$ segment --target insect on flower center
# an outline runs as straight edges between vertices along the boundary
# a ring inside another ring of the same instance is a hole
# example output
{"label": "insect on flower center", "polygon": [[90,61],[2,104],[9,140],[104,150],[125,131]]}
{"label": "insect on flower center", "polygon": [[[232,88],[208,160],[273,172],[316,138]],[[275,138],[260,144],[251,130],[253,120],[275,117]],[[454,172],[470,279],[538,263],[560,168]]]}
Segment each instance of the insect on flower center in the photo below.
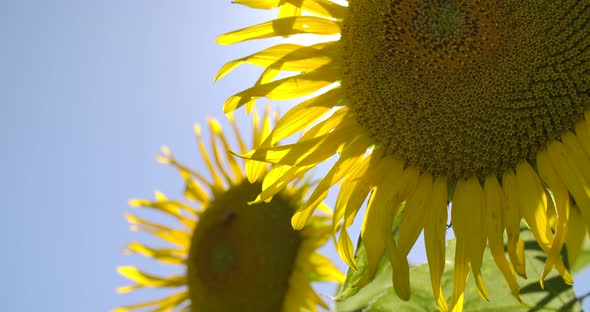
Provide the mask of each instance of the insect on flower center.
{"label": "insect on flower center", "polygon": [[590,104],[590,0],[533,1],[465,0],[364,0],[350,2],[349,13],[345,19],[342,34],[344,65],[342,86],[348,93],[350,106],[360,124],[364,126],[376,143],[385,147],[391,154],[424,171],[455,177],[483,176],[493,173],[499,174],[523,160],[534,160],[537,152],[550,140],[559,140],[563,131],[573,128]]}

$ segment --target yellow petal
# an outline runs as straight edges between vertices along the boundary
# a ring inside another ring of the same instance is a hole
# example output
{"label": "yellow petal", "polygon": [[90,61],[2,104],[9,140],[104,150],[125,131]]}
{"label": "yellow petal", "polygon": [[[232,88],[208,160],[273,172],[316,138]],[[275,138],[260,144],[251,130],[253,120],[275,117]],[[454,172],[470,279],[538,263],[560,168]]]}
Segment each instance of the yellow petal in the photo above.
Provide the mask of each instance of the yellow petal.
{"label": "yellow petal", "polygon": [[568,153],[571,162],[575,164],[578,169],[580,173],[587,182],[590,182],[590,159],[584,152],[579,139],[572,133],[568,131],[562,134],[563,147],[565,148]]}
{"label": "yellow petal", "polygon": [[340,283],[344,282],[344,276],[334,265],[330,259],[318,253],[314,253],[308,260],[313,268],[315,273],[320,281],[335,281]]}
{"label": "yellow petal", "polygon": [[262,9],[270,9],[278,7],[284,3],[292,4],[308,12],[322,16],[337,18],[343,18],[347,11],[347,8],[339,5],[337,3],[327,0],[289,0],[285,1],[277,0],[234,0],[234,2],[253,8]]}
{"label": "yellow petal", "polygon": [[[386,239],[386,249],[389,260],[392,262],[392,273],[394,288],[399,297],[404,300],[408,300],[410,296],[409,264],[407,260],[408,254],[418,237],[423,227],[424,217],[424,203],[426,198],[430,198],[432,190],[432,177],[428,174],[424,174],[418,179],[416,192],[408,200],[404,206],[403,211],[403,218],[400,227],[397,248]],[[402,181],[403,186],[408,185]]]}
{"label": "yellow petal", "polygon": [[520,296],[520,287],[516,280],[514,271],[505,257],[504,246],[504,237],[503,239],[504,227],[503,214],[505,202],[502,190],[495,176],[488,176],[485,181],[484,192],[485,202],[488,224],[487,230],[490,250],[497,266],[502,273],[510,288],[513,295],[518,301],[522,303]]}
{"label": "yellow petal", "polygon": [[184,265],[186,260],[185,258],[186,250],[178,249],[156,248],[152,248],[136,242],[132,242],[127,245],[126,252],[131,253],[136,253],[154,259],[163,263]]}
{"label": "yellow petal", "polygon": [[346,264],[357,270],[356,263],[354,256],[354,248],[351,240],[346,229],[346,227],[342,227],[340,235],[338,239],[337,246],[337,250],[340,257],[344,260]]}
{"label": "yellow petal", "polygon": [[231,147],[230,146],[222,131],[222,128],[216,120],[212,120],[213,123],[212,128],[212,134],[216,137],[222,142],[226,161],[229,163],[232,172],[234,177],[233,179],[234,181],[243,179],[243,170],[236,160],[235,156],[230,152]]}
{"label": "yellow petal", "polygon": [[355,175],[350,176],[350,180],[353,180],[352,194],[346,204],[344,214],[345,224],[347,227],[352,225],[357,212],[366,198],[368,193],[377,185],[382,181],[385,172],[401,170],[400,164],[395,162],[388,158],[383,158],[382,155],[374,150],[371,154],[366,157],[366,166],[359,168]]}
{"label": "yellow petal", "polygon": [[201,129],[199,124],[194,124],[194,131],[197,138],[199,150],[202,158],[210,172],[213,178],[214,182],[214,186],[217,188],[222,188],[223,184],[219,176],[213,166],[206,148],[205,147],[201,134]]}
{"label": "yellow petal", "polygon": [[359,131],[361,131],[360,126],[353,121],[344,122],[331,132],[324,135],[306,140],[301,140],[296,143],[273,147],[261,148],[240,157],[292,166],[303,166],[316,164],[329,158],[350,144],[358,135]]}
{"label": "yellow petal", "polygon": [[232,113],[226,113],[227,118],[230,122],[233,132],[240,149],[240,153],[246,153],[247,149],[241,134],[240,130],[237,125],[234,118]]}
{"label": "yellow petal", "polygon": [[325,93],[301,103],[290,109],[285,114],[277,123],[273,130],[262,146],[273,146],[279,141],[305,129],[331,110],[344,96],[342,88],[335,88]]}
{"label": "yellow petal", "polygon": [[260,51],[242,58],[231,61],[223,65],[219,71],[214,79],[216,81],[235,69],[238,66],[244,63],[248,63],[262,67],[266,67],[274,63],[278,60],[291,53],[297,49],[303,47],[303,46],[295,44],[279,44],[266,49]]}
{"label": "yellow petal", "polygon": [[393,270],[392,273],[392,280],[395,292],[399,298],[405,301],[409,300],[411,296],[410,290],[409,279],[409,264],[406,256],[400,253],[400,251],[395,244],[392,238],[386,238],[385,242],[386,248],[386,254]]}
{"label": "yellow petal", "polygon": [[518,164],[516,170],[516,180],[517,184],[520,213],[524,218],[540,246],[545,250],[549,249],[552,242],[551,231],[546,217],[547,203],[547,197],[537,175],[527,162],[523,161]]}
{"label": "yellow petal", "polygon": [[227,33],[217,38],[216,43],[223,45],[227,45],[254,39],[258,39],[269,38],[277,36],[288,36],[296,34],[303,34],[308,33],[322,35],[332,35],[340,33],[340,26],[337,22],[324,18],[312,16],[295,16],[293,17],[285,17],[245,28]]}
{"label": "yellow petal", "polygon": [[186,276],[184,275],[175,276],[167,277],[160,277],[143,272],[134,267],[124,266],[117,268],[118,273],[140,285],[147,287],[178,287],[186,285]]}
{"label": "yellow petal", "polygon": [[190,233],[180,230],[159,224],[151,222],[141,218],[134,216],[130,214],[126,214],[125,216],[127,220],[131,225],[131,230],[135,231],[139,230],[148,233],[157,237],[173,245],[180,247],[184,249],[188,249],[190,244]]}
{"label": "yellow petal", "polygon": [[385,248],[385,240],[392,239],[392,232],[391,225],[399,207],[401,200],[398,195],[401,184],[399,179],[402,175],[402,166],[401,162],[388,157],[392,162],[392,166],[388,167],[382,180],[373,191],[368,203],[365,217],[362,224],[361,233],[362,240],[366,250],[368,263],[365,275],[359,284],[360,287],[372,278]]}
{"label": "yellow petal", "polygon": [[[537,154],[537,166],[539,174],[545,182],[551,191],[551,197],[556,214],[555,231],[555,235],[550,249],[548,252],[548,257],[543,274],[544,279],[553,264],[562,262],[561,257],[561,251],[566,239],[568,231],[568,221],[570,218],[571,205],[570,200],[570,196],[566,186],[555,170],[545,149]],[[572,283],[571,276],[564,276],[564,280],[567,280]]]}
{"label": "yellow petal", "polygon": [[306,172],[314,167],[311,166],[299,166],[295,167],[281,165],[275,166],[265,175],[262,187],[262,191],[255,200],[248,204],[253,204],[270,201],[274,195],[275,195],[285,188],[287,184],[296,179],[301,177]]}
{"label": "yellow petal", "polygon": [[297,210],[293,216],[292,221],[294,228],[301,228],[307,221],[317,206],[327,197],[329,189],[343,178],[351,169],[365,152],[369,144],[369,141],[367,137],[358,137],[344,149],[341,154],[340,157],[320,182],[319,182],[311,196],[307,199],[305,204],[299,208]]}
{"label": "yellow petal", "polygon": [[274,100],[286,100],[293,99],[308,95],[332,84],[340,78],[341,74],[339,69],[326,65],[326,66],[310,72],[295,75],[267,83],[257,84],[230,97],[226,101],[223,108],[225,113],[231,112],[240,107],[251,102],[257,98],[264,97]]}
{"label": "yellow petal", "polygon": [[279,12],[278,16],[279,18],[283,18],[293,16],[300,16],[302,12],[300,5],[294,5],[289,2],[287,2],[282,4],[279,8]]}
{"label": "yellow petal", "polygon": [[219,173],[223,176],[225,180],[228,185],[232,183],[233,179],[229,175],[226,169],[223,164],[221,154],[219,150],[218,145],[216,137],[222,134],[222,130],[221,126],[217,120],[209,118],[208,121],[209,126],[211,135],[210,137],[210,141],[214,157],[216,167]]}
{"label": "yellow petal", "polygon": [[435,181],[432,187],[432,196],[426,203],[425,209],[429,212],[425,215],[424,234],[425,246],[430,272],[432,288],[436,302],[441,312],[446,312],[448,308],[447,303],[441,285],[442,275],[444,271],[445,263],[446,234],[447,226],[447,197],[447,179],[443,176],[439,176]]}
{"label": "yellow petal", "polygon": [[551,141],[547,147],[547,153],[554,169],[568,189],[570,193],[574,198],[577,205],[586,224],[590,224],[590,181],[585,179],[583,175],[580,173],[579,166],[586,166],[589,164],[579,164],[571,160],[571,154],[569,154],[567,149],[560,143],[556,141]]}
{"label": "yellow petal", "polygon": [[159,299],[126,306],[114,309],[110,312],[123,312],[132,311],[147,307],[152,307],[151,311],[170,311],[175,308],[179,306],[184,301],[189,299],[188,291],[183,291],[164,298]]}
{"label": "yellow petal", "polygon": [[455,259],[455,285],[453,295],[453,302],[451,306],[455,305],[458,299],[464,291],[466,281],[468,273],[468,265],[471,264],[471,269],[473,273],[480,296],[488,301],[488,295],[483,283],[481,272],[482,257],[484,252],[487,235],[484,225],[483,217],[485,210],[483,193],[479,182],[476,177],[472,177],[467,180],[459,180],[456,185],[453,199],[452,214],[452,221],[453,227],[456,237],[457,247]]}
{"label": "yellow petal", "polygon": [[422,230],[424,226],[425,210],[425,203],[432,197],[432,185],[433,183],[431,174],[426,173],[419,177],[415,193],[408,200],[404,206],[403,211],[403,219],[399,231],[398,246],[401,253],[407,256]]}
{"label": "yellow petal", "polygon": [[510,170],[503,174],[503,185],[502,185],[505,197],[505,201],[503,217],[508,239],[508,249],[509,257],[517,274],[526,279],[526,274],[524,254],[524,242],[520,236],[520,226],[519,199],[518,188],[515,174]]}

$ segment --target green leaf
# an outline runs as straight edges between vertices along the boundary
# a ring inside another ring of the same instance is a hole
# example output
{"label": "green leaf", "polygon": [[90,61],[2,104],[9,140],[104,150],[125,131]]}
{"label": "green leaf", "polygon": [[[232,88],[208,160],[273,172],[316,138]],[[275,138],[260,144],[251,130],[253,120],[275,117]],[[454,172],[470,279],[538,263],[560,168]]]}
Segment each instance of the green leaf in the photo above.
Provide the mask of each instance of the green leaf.
{"label": "green leaf", "polygon": [[[496,266],[490,254],[486,249],[482,271],[485,284],[490,296],[490,303],[479,297],[475,284],[471,276],[466,288],[464,306],[464,312],[488,311],[493,312],[558,311],[582,311],[581,304],[576,297],[572,287],[564,283],[559,275],[554,271],[545,279],[545,289],[541,289],[538,279],[542,273],[546,257],[534,240],[530,231],[526,230],[520,233],[525,241],[527,274],[530,278],[526,280],[518,278],[521,286],[521,296],[526,305],[521,304],[512,296],[509,288],[502,275]],[[350,269],[345,283],[337,297],[336,306],[336,312],[370,312],[393,311],[424,312],[438,312],[432,292],[428,265],[424,264],[411,267],[411,299],[407,302],[400,299],[396,296],[392,287],[391,275],[392,271],[388,261],[382,259],[379,269],[374,279],[362,288],[358,289],[349,284],[358,279],[362,272]],[[441,285],[449,303],[453,288],[453,273],[455,246],[455,240],[448,241],[446,252],[446,265]],[[363,258],[363,248],[358,248],[357,257]]]}

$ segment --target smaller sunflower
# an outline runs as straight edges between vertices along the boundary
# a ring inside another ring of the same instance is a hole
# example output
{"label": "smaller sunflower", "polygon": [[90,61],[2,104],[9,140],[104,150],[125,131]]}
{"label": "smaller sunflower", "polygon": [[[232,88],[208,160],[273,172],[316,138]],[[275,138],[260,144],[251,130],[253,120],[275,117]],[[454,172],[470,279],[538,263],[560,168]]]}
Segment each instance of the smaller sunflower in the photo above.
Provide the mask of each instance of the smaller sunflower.
{"label": "smaller sunflower", "polygon": [[[268,164],[250,161],[246,163],[249,179],[245,178],[245,169],[242,163],[229,152],[230,147],[218,121],[209,119],[213,157],[208,153],[201,136],[199,124],[195,127],[200,153],[212,176],[211,180],[179,163],[166,147],[162,148],[163,156],[158,157],[159,161],[177,168],[185,183],[184,197],[196,203],[196,207],[166,197],[157,191],[155,200],[131,200],[129,205],[156,210],[176,220],[180,227],[159,224],[128,213],[127,217],[133,231],[143,231],[165,242],[169,246],[155,248],[139,242],[131,242],[125,251],[132,254],[140,254],[164,264],[179,266],[184,273],[174,276],[160,276],[149,274],[133,266],[122,266],[117,269],[119,273],[135,283],[118,289],[118,293],[127,293],[144,287],[175,290],[173,294],[163,298],[117,308],[113,312],[132,311],[145,308],[151,311],[270,311],[317,311],[318,306],[327,307],[309,283],[317,281],[343,282],[344,276],[328,259],[316,251],[330,238],[332,230],[328,222],[331,218],[330,208],[322,205],[323,214],[314,215],[309,225],[299,231],[292,230],[290,220],[309,188],[306,182],[299,181],[292,184],[270,201],[249,205],[263,187],[262,177],[279,173],[280,167],[268,172]],[[267,109],[261,121],[255,113],[253,120],[253,146],[257,146],[269,134],[271,119]],[[246,146],[231,115],[229,119],[241,151],[246,152]]]}

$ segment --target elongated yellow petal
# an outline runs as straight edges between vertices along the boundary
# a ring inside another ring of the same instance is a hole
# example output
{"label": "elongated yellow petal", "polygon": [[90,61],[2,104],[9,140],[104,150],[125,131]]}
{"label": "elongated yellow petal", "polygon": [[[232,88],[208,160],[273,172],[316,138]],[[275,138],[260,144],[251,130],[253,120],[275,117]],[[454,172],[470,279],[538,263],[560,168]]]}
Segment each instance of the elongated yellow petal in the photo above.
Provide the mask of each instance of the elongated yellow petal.
{"label": "elongated yellow petal", "polygon": [[279,120],[271,133],[262,146],[273,146],[279,141],[292,135],[306,128],[330,111],[344,95],[342,88],[335,88],[325,93],[301,103],[292,108]]}
{"label": "elongated yellow petal", "polygon": [[305,201],[307,202],[295,212],[292,219],[293,228],[301,228],[308,220],[317,206],[327,197],[329,189],[338,182],[348,173],[358,160],[365,152],[369,143],[369,139],[366,137],[360,137],[355,139],[352,143],[343,150],[340,157],[324,177],[319,183],[310,197]]}
{"label": "elongated yellow petal", "polygon": [[398,195],[402,173],[403,163],[390,157],[386,157],[393,163],[387,170],[382,180],[373,191],[368,203],[365,217],[362,224],[361,233],[362,240],[366,250],[368,263],[365,275],[359,283],[360,287],[372,279],[385,248],[385,242],[388,238],[392,240],[391,224],[401,202]]}
{"label": "elongated yellow petal", "polygon": [[503,192],[495,176],[487,176],[485,180],[484,193],[486,210],[488,223],[487,232],[490,250],[497,266],[502,273],[510,288],[513,295],[518,301],[522,303],[520,295],[520,287],[516,279],[515,274],[513,269],[505,257],[504,246],[504,237],[503,239],[504,227],[503,214],[505,205]]}
{"label": "elongated yellow petal", "polygon": [[298,34],[303,34],[308,33],[322,35],[332,35],[340,33],[340,24],[332,20],[313,16],[295,16],[291,17],[286,17],[270,21],[224,34],[217,38],[216,43],[222,45],[227,45],[254,39],[258,39],[269,38],[277,36],[288,36]]}
{"label": "elongated yellow petal", "polygon": [[553,141],[548,144],[547,149],[547,153],[552,164],[561,179],[566,186],[573,197],[577,205],[586,224],[590,224],[590,181],[586,180],[579,170],[578,165],[570,159],[570,155],[564,146],[560,142]]}
{"label": "elongated yellow petal", "polygon": [[524,218],[540,246],[545,250],[549,250],[553,239],[546,216],[547,204],[547,197],[537,175],[527,162],[521,162],[517,165],[516,172],[516,179],[518,190],[519,207],[520,213]]}
{"label": "elongated yellow petal", "polygon": [[[310,72],[330,63],[338,61],[339,46],[337,42],[333,41],[331,42],[324,42],[309,46],[303,46],[285,55],[271,64],[264,66],[269,69],[276,70],[280,72],[284,71],[299,72]],[[334,64],[336,67],[338,64]]]}
{"label": "elongated yellow petal", "polygon": [[196,136],[200,153],[202,158],[211,174],[214,182],[214,186],[217,188],[222,188],[223,184],[219,176],[213,166],[206,148],[205,147],[201,134],[201,128],[199,124],[195,124],[194,127],[195,136]]}
{"label": "elongated yellow petal", "polygon": [[248,181],[251,183],[253,183],[259,179],[264,175],[264,173],[268,167],[268,164],[262,161],[253,160],[248,158],[245,162],[246,167],[245,165]]}
{"label": "elongated yellow petal", "polygon": [[590,158],[585,154],[580,142],[576,136],[568,131],[562,134],[562,145],[568,153],[570,161],[574,163],[577,167],[579,172],[585,180],[585,181],[590,182]]}
{"label": "elongated yellow petal", "polygon": [[237,162],[236,158],[230,151],[231,147],[230,147],[229,143],[221,130],[221,126],[220,125],[213,128],[217,131],[213,131],[213,135],[219,139],[222,142],[226,161],[227,161],[230,166],[231,170],[233,174],[233,181],[240,181],[243,177],[243,169],[241,165]]}
{"label": "elongated yellow petal", "polygon": [[322,16],[337,18],[342,18],[346,13],[347,8],[337,4],[337,3],[327,0],[288,0],[284,1],[280,0],[235,0],[234,2],[253,8],[260,9],[270,9],[278,7],[284,3],[288,3],[296,6],[308,12]]}
{"label": "elongated yellow petal", "polygon": [[117,268],[119,274],[135,282],[140,285],[147,287],[178,287],[186,285],[186,276],[184,275],[175,276],[167,277],[160,277],[153,275],[148,274],[139,270],[134,267],[125,266]]}
{"label": "elongated yellow petal", "polygon": [[214,79],[215,82],[220,79],[240,65],[244,63],[248,63],[262,67],[266,67],[274,63],[288,54],[303,46],[295,44],[279,44],[239,59],[234,60],[224,64],[218,72]]}
{"label": "elongated yellow petal", "polygon": [[158,308],[150,311],[170,311],[176,307],[182,302],[189,299],[188,291],[183,291],[164,298],[159,299],[126,306],[114,309],[110,312],[123,312],[132,311],[148,307],[153,307]]}
{"label": "elongated yellow petal", "polygon": [[[537,156],[537,166],[539,174],[545,182],[551,191],[551,197],[556,214],[555,235],[550,250],[547,251],[548,257],[544,270],[542,278],[545,278],[552,266],[559,262],[559,267],[563,266],[561,258],[561,251],[566,239],[568,231],[568,221],[570,217],[571,206],[569,193],[565,185],[553,167],[546,151],[540,151]],[[570,274],[563,277],[568,283],[573,281]]]}
{"label": "elongated yellow petal", "polygon": [[183,265],[186,261],[185,256],[188,251],[180,249],[158,248],[152,248],[137,242],[133,242],[128,244],[126,251],[128,253],[135,253],[140,254],[144,256],[152,258],[163,263],[172,264],[176,264]]}
{"label": "elongated yellow petal", "polygon": [[283,165],[279,165],[273,167],[264,177],[262,188],[262,192],[257,196],[255,200],[248,204],[253,204],[270,201],[274,195],[275,195],[285,188],[288,184],[294,180],[303,176],[306,172],[312,168],[312,166],[297,166],[295,167]]}
{"label": "elongated yellow petal", "polygon": [[209,118],[208,122],[211,134],[210,137],[210,142],[212,149],[214,157],[216,167],[218,171],[224,178],[227,184],[230,185],[233,180],[229,175],[226,169],[223,164],[221,154],[219,150],[218,145],[216,137],[222,134],[222,130],[221,126],[217,120]]}
{"label": "elongated yellow petal", "polygon": [[282,18],[296,16],[300,16],[302,12],[301,7],[298,5],[294,5],[289,2],[285,2],[287,3],[282,4],[279,8],[278,18]]}
{"label": "elongated yellow petal", "polygon": [[466,279],[468,274],[467,270],[470,263],[480,296],[488,301],[488,294],[483,283],[483,279],[481,273],[482,258],[487,237],[485,227],[481,229],[485,222],[483,218],[485,212],[483,192],[477,178],[472,177],[467,180],[460,180],[457,182],[453,200],[452,213],[452,219],[453,227],[456,237],[457,247],[455,259],[455,282],[452,306],[456,304],[458,299],[464,291]]}
{"label": "elongated yellow petal", "polygon": [[217,186],[210,182],[210,181],[200,174],[179,163],[174,157],[168,147],[162,145],[161,151],[164,155],[159,155],[155,158],[161,163],[171,165],[178,169],[181,175],[185,181],[190,178],[194,178],[200,182],[208,186],[212,190],[216,190]]}
{"label": "elongated yellow petal", "polygon": [[434,296],[440,311],[445,312],[449,309],[441,286],[442,275],[444,271],[445,263],[445,259],[447,220],[448,217],[447,212],[447,179],[443,176],[439,176],[434,182],[432,189],[432,195],[425,205],[425,210],[429,212],[425,215],[424,226],[424,236],[426,253],[430,270],[431,282]]}
{"label": "elongated yellow petal", "polygon": [[403,219],[400,226],[398,244],[401,253],[407,255],[417,239],[424,226],[425,209],[426,203],[432,196],[432,188],[433,180],[431,174],[426,173],[419,177],[415,193],[409,198],[404,207],[403,212]]}
{"label": "elongated yellow petal", "polygon": [[353,249],[351,240],[348,236],[346,229],[352,225],[355,217],[365,199],[369,193],[380,181],[385,171],[381,169],[383,164],[388,163],[381,156],[379,152],[373,152],[360,160],[343,182],[337,199],[336,206],[333,217],[333,229],[336,234],[340,220],[344,218],[344,224],[343,224],[338,242],[338,251],[343,260],[349,265],[356,269],[356,264],[352,253]]}
{"label": "elongated yellow petal", "polygon": [[356,270],[356,262],[354,256],[354,249],[353,244],[347,232],[346,227],[342,227],[337,243],[337,251],[339,255],[345,262],[349,266]]}
{"label": "elongated yellow petal", "polygon": [[334,113],[324,120],[318,123],[304,133],[300,140],[302,141],[321,136],[330,132],[344,124],[348,124],[352,126],[354,124],[353,120],[352,115],[347,107],[344,107],[334,111]]}
{"label": "elongated yellow petal", "polygon": [[264,97],[274,100],[288,100],[308,95],[337,81],[340,75],[339,70],[332,68],[320,68],[320,69],[307,73],[295,75],[267,83],[259,84],[238,93],[228,98],[224,105],[224,112],[228,113],[242,106],[251,102],[257,98]]}
{"label": "elongated yellow petal", "polygon": [[303,166],[316,164],[325,160],[342,150],[346,146],[358,136],[359,125],[353,122],[347,124],[343,123],[340,127],[325,135],[307,140],[299,141],[297,143],[280,146],[265,148],[260,148],[240,157],[292,166]]}
{"label": "elongated yellow petal", "polygon": [[418,179],[416,192],[408,200],[404,206],[403,211],[403,219],[400,225],[398,243],[396,248],[389,244],[387,249],[389,261],[392,261],[392,271],[395,290],[399,297],[408,301],[410,295],[409,266],[407,259],[408,254],[418,237],[424,225],[424,206],[426,198],[430,198],[432,191],[432,177],[428,174],[424,174]]}
{"label": "elongated yellow petal", "polygon": [[367,169],[370,168],[375,168],[369,164],[380,161],[375,157],[373,157],[374,153],[369,155],[359,160],[357,164],[344,179],[339,192],[336,203],[333,218],[334,229],[336,232],[337,226],[341,219],[345,219],[344,227],[349,227],[352,223],[353,219],[368,195],[370,190],[377,184],[369,179],[369,175],[378,171]]}
{"label": "elongated yellow petal", "polygon": [[524,254],[524,242],[520,236],[520,225],[519,200],[518,187],[515,174],[510,170],[503,174],[503,183],[502,187],[504,192],[506,205],[504,205],[504,209],[503,218],[508,238],[508,249],[509,257],[517,274],[526,279],[526,272]]}
{"label": "elongated yellow petal", "polygon": [[[168,200],[159,196],[164,196],[160,192],[156,192],[156,194],[157,200],[153,202],[148,200],[140,199],[133,199],[129,200],[129,205],[135,207],[144,207],[151,208],[169,215],[179,220],[184,218],[181,212],[181,209],[188,205],[178,202],[179,201]],[[192,210],[186,210],[191,211]]]}
{"label": "elongated yellow petal", "polygon": [[316,274],[319,281],[337,281],[341,283],[344,282],[344,276],[334,265],[330,259],[325,256],[318,253],[314,253],[313,255],[308,258],[308,260],[314,270]]}
{"label": "elongated yellow petal", "polygon": [[[392,273],[392,280],[395,292],[399,298],[405,301],[409,300],[411,296],[409,284],[409,264],[406,256],[402,254],[392,238],[386,237],[385,242],[386,250],[386,254],[393,270]],[[387,235],[391,236],[391,232]]]}
{"label": "elongated yellow petal", "polygon": [[238,128],[232,113],[230,112],[225,114],[230,122],[233,132],[235,138],[238,143],[240,149],[240,153],[245,153],[247,152],[247,148],[245,144],[239,129]]}
{"label": "elongated yellow petal", "polygon": [[128,221],[131,225],[131,230],[136,230],[143,231],[147,233],[151,234],[173,245],[186,249],[188,249],[190,242],[190,233],[180,230],[163,225],[148,221],[142,218],[137,217],[130,214],[126,214],[125,216]]}

